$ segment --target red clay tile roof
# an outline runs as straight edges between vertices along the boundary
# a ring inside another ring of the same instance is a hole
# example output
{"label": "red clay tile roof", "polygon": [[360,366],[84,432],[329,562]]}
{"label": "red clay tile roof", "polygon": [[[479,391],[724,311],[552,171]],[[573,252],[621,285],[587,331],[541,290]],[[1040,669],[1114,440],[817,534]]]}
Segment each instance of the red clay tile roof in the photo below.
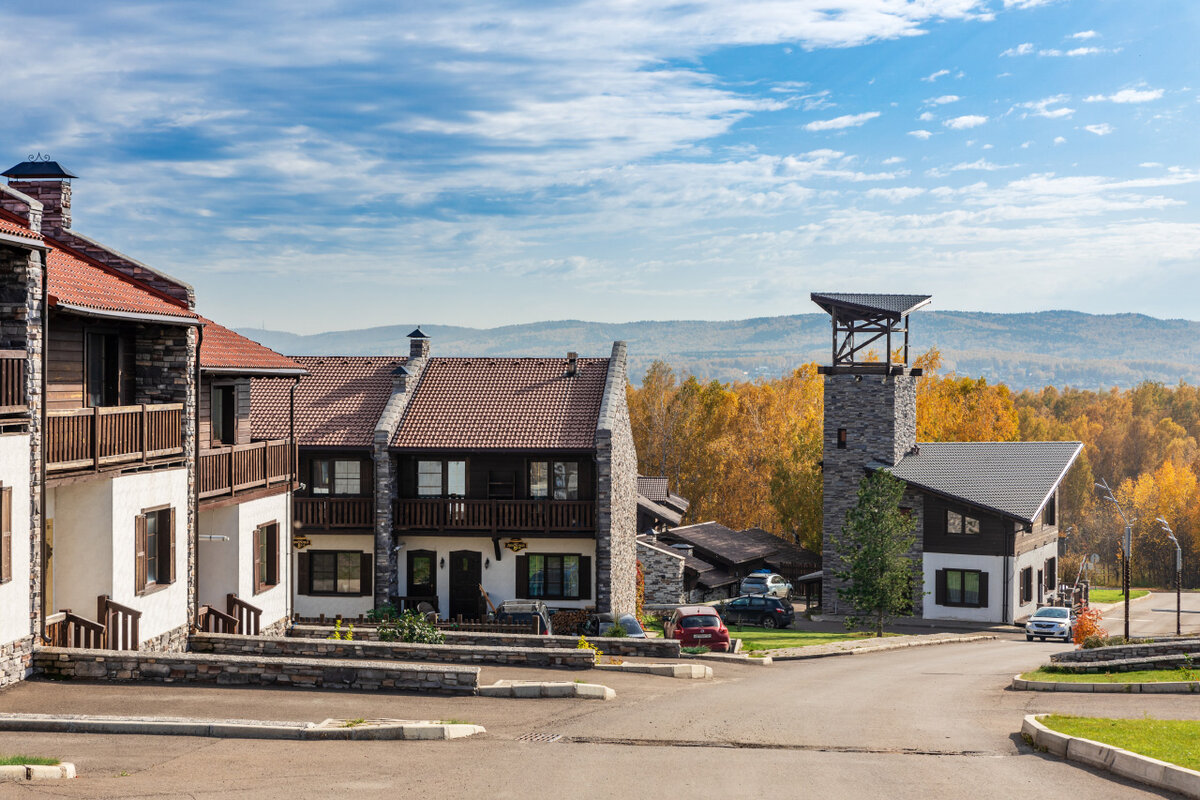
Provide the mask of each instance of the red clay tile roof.
{"label": "red clay tile roof", "polygon": [[[308,371],[296,387],[296,433],[299,445],[337,447],[371,447],[374,429],[392,392],[392,372],[406,361],[400,357],[318,357],[298,356],[290,359]],[[252,381],[251,423],[253,436],[257,439],[281,438],[288,435],[290,381],[257,379]]]}
{"label": "red clay tile roof", "polygon": [[194,321],[199,317],[182,303],[133,280],[46,236],[45,241],[51,247],[47,260],[47,282],[51,305],[67,304],[96,310],[159,315]]}
{"label": "red clay tile roof", "polygon": [[0,217],[0,233],[3,233],[33,240],[42,240],[41,234],[33,231],[21,220],[14,215],[6,213]]}
{"label": "red clay tile roof", "polygon": [[566,377],[566,358],[431,358],[391,446],[409,450],[441,449],[446,450],[494,449],[507,450],[586,450],[595,447],[595,431],[607,376],[608,358],[580,358],[576,377]]}
{"label": "red clay tile roof", "polygon": [[250,374],[260,370],[298,370],[303,369],[298,363],[211,320],[201,317],[201,321],[205,324],[200,351],[201,369],[241,369]]}

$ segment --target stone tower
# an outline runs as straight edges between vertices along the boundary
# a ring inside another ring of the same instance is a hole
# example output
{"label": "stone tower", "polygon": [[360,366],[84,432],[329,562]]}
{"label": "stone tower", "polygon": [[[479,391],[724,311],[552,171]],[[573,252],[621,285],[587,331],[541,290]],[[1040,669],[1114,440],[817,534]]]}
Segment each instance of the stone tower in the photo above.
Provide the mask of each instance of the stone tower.
{"label": "stone tower", "polygon": [[[916,380],[922,370],[909,367],[908,315],[930,302],[929,295],[813,293],[810,298],[832,316],[832,364],[818,368],[824,377],[822,605],[828,612],[840,613],[835,572],[840,566],[836,545],[848,510],[856,504],[858,487],[871,464],[894,465],[916,445]],[[872,350],[883,355],[878,361],[862,361]],[[903,342],[893,342],[893,336],[903,336]]]}

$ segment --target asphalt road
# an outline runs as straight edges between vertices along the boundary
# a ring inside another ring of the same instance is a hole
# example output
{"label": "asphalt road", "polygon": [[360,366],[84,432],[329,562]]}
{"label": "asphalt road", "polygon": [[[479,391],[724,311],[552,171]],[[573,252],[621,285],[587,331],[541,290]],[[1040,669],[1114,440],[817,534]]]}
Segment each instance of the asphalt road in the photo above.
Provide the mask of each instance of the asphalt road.
{"label": "asphalt road", "polygon": [[[1147,596],[1130,602],[1130,630],[1132,636],[1174,635],[1176,628],[1176,595],[1172,592],[1154,592]],[[1181,596],[1181,629],[1184,634],[1193,633],[1200,634],[1200,593],[1184,592]],[[1124,605],[1122,601],[1103,614],[1104,624],[1110,634],[1122,634],[1124,625]]]}
{"label": "asphalt road", "polygon": [[[716,679],[703,682],[605,672],[585,674],[617,689],[615,701],[461,699],[361,693],[29,682],[0,693],[0,710],[310,720],[332,717],[386,717],[460,720],[484,724],[487,735],[449,742],[276,742],[170,737],[0,734],[0,752],[48,753],[76,763],[82,777],[74,781],[0,786],[0,796],[258,798],[354,797],[522,798],[805,797],[829,798],[1032,797],[1142,798],[1164,796],[1031,751],[1016,735],[1024,713],[1047,711],[1135,717],[1200,718],[1200,696],[1053,694],[1014,692],[1006,688],[1012,674],[1041,664],[1062,645],[1014,638],[758,666],[714,664]],[[484,669],[485,683],[503,677],[562,678],[562,671]],[[552,744],[521,741],[519,737],[539,733],[564,736]]]}

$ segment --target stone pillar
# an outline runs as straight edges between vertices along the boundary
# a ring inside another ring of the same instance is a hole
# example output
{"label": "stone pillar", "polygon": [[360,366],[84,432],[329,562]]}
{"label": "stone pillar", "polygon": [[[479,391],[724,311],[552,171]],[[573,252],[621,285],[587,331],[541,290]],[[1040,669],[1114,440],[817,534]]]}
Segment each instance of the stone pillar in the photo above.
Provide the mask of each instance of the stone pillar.
{"label": "stone pillar", "polygon": [[597,477],[596,508],[596,579],[595,583],[597,610],[614,614],[633,613],[636,608],[636,550],[637,456],[632,436],[626,399],[627,383],[627,349],[625,341],[614,342],[595,436]]}
{"label": "stone pillar", "polygon": [[9,187],[42,203],[42,215],[41,232],[58,239],[62,232],[71,228],[71,182],[65,179],[49,180],[9,180]]}

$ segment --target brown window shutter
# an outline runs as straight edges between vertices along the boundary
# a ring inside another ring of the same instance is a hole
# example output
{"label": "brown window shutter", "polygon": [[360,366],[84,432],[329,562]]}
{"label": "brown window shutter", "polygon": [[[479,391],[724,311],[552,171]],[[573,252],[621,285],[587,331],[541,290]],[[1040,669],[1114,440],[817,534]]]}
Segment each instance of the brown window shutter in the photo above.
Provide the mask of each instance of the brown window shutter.
{"label": "brown window shutter", "polygon": [[365,596],[373,595],[374,552],[363,552],[361,558],[360,591],[360,595]]}
{"label": "brown window shutter", "polygon": [[935,603],[938,605],[945,605],[947,596],[947,589],[946,570],[942,569],[935,572]]}
{"label": "brown window shutter", "polygon": [[591,557],[581,556],[579,560],[579,595],[578,599],[583,600],[591,599],[592,595],[591,582],[592,584],[592,561]]}
{"label": "brown window shutter", "polygon": [[989,573],[981,571],[979,575],[979,598],[978,607],[985,608],[989,606],[988,581]]}
{"label": "brown window shutter", "polygon": [[516,594],[518,599],[528,599],[529,595],[529,573],[528,556],[516,556]]}
{"label": "brown window shutter", "polygon": [[138,515],[135,519],[135,592],[140,594],[145,591],[147,583],[147,520],[145,515]]}
{"label": "brown window shutter", "polygon": [[0,582],[7,582],[12,580],[12,504],[13,500],[12,487],[5,487],[0,490]]}
{"label": "brown window shutter", "polygon": [[174,555],[176,531],[176,510],[172,507],[168,512],[167,535],[165,539],[159,534],[159,551],[160,565],[165,561],[166,567],[167,583],[174,583],[176,579],[175,559]]}
{"label": "brown window shutter", "polygon": [[311,591],[310,566],[310,554],[306,552],[299,552],[297,558],[297,583],[296,592],[302,594],[309,594]]}
{"label": "brown window shutter", "polygon": [[264,534],[264,530],[263,526],[259,526],[254,529],[252,540],[253,560],[253,577],[254,591],[257,592],[263,585],[263,567],[261,555],[262,553],[262,539]]}
{"label": "brown window shutter", "polygon": [[267,559],[265,579],[268,584],[272,586],[279,585],[279,524],[274,522],[266,527],[265,534],[267,538],[266,547]]}

